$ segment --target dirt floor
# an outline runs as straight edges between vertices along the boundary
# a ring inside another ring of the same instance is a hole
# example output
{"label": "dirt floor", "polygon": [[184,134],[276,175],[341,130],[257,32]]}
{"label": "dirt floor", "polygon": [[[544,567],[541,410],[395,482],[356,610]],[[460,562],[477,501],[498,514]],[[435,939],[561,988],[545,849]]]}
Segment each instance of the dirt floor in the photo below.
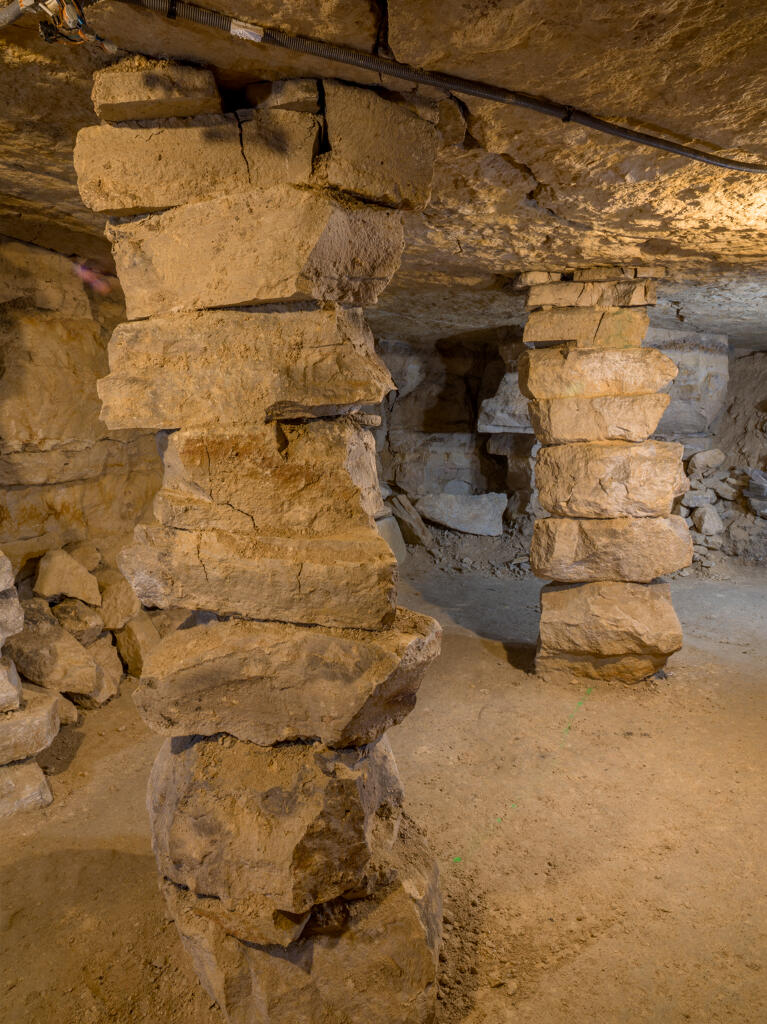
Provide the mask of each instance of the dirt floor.
{"label": "dirt floor", "polygon": [[[667,678],[632,687],[543,685],[530,675],[539,582],[474,572],[446,573],[415,561],[402,592],[402,602],[434,613],[445,626],[443,659],[427,674],[416,711],[390,734],[407,792],[408,812],[425,826],[440,862],[445,900],[446,942],[441,958],[440,1024],[677,1024],[760,1024],[767,1021],[766,787],[767,577],[764,571],[739,571],[722,580],[681,579],[674,582],[675,603],[686,630],[686,647],[672,662]],[[67,727],[43,758],[56,798],[51,808],[3,822],[0,855],[0,1021],[4,1024],[222,1024],[222,1017],[195,981],[157,889],[144,804],[146,777],[160,741],[145,730],[126,693],[104,709],[88,713],[79,727]]]}

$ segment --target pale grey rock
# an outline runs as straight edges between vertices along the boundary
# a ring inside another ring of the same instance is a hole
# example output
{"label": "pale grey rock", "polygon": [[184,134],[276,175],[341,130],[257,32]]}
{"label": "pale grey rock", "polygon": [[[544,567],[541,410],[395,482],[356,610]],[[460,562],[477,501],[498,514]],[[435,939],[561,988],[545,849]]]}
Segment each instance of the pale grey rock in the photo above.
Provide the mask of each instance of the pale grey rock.
{"label": "pale grey rock", "polygon": [[508,500],[508,495],[499,493],[490,493],[478,495],[442,494],[422,496],[414,505],[423,518],[459,532],[489,536],[500,536],[503,532],[503,516]]}
{"label": "pale grey rock", "polygon": [[698,473],[705,475],[719,468],[726,461],[726,455],[720,449],[710,449],[701,451],[692,456],[688,463],[688,471],[691,475]]}
{"label": "pale grey rock", "polygon": [[10,658],[2,657],[0,661],[0,712],[11,711],[19,707],[22,694],[22,685],[14,663]]}
{"label": "pale grey rock", "polygon": [[53,797],[48,783],[38,764],[33,759],[0,767],[0,818],[7,817],[20,812],[42,808],[51,804]]}
{"label": "pale grey rock", "polygon": [[692,514],[693,521],[698,532],[704,535],[704,537],[722,533],[724,529],[724,525],[716,509],[709,505],[705,505],[695,509]]}
{"label": "pale grey rock", "polygon": [[10,638],[22,631],[24,624],[24,614],[18,596],[16,588],[12,586],[6,590],[0,592],[0,647]]}
{"label": "pale grey rock", "polygon": [[5,554],[0,551],[0,591],[5,591],[13,587],[15,578],[12,564]]}

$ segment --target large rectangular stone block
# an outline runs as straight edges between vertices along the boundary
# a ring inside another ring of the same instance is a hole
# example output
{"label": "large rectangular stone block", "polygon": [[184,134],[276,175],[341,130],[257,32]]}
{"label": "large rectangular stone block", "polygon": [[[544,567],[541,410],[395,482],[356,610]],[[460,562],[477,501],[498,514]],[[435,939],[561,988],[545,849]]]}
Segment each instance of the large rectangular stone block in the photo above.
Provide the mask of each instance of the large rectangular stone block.
{"label": "large rectangular stone block", "polygon": [[649,318],[644,309],[565,308],[534,311],[530,314],[525,325],[523,339],[526,344],[541,347],[564,343],[576,348],[619,349],[637,347],[641,345],[649,324]]}
{"label": "large rectangular stone block", "polygon": [[102,418],[112,427],[150,427],[155,429],[262,424],[266,418],[333,415],[358,405],[379,403],[394,386],[387,369],[374,351],[374,340],[359,310],[332,309],[279,313],[220,310],[169,315],[117,326],[109,345],[110,374],[97,385],[103,405]]}
{"label": "large rectangular stone block", "polygon": [[216,434],[185,430],[172,433],[165,439],[163,486],[155,500],[155,516],[164,525],[184,529],[218,528],[222,530],[282,536],[325,537],[372,529],[373,518],[382,508],[376,465],[373,434],[347,419],[304,423],[269,424],[244,434]]}
{"label": "large rectangular stone block", "polygon": [[329,80],[324,83],[325,113],[329,151],[320,157],[316,182],[389,206],[422,209],[430,198],[433,167],[440,137],[435,126],[423,120],[405,106],[385,99],[370,89],[364,89]]}
{"label": "large rectangular stone block", "polygon": [[238,614],[255,619],[379,630],[393,621],[397,570],[391,550],[373,528],[366,536],[354,535],[325,540],[259,537],[227,533],[221,530],[191,531],[141,524],[136,527],[134,543],[120,554],[120,567],[144,605],[165,608],[173,606],[206,609],[222,615]]}
{"label": "large rectangular stone block", "polygon": [[129,318],[134,319],[167,312],[215,307],[315,300],[361,306],[374,304],[398,267],[403,247],[402,214],[389,210],[345,204],[324,193],[281,186],[230,194],[124,223],[112,223],[108,229]]}
{"label": "large rectangular stone block", "polygon": [[264,747],[292,740],[317,738],[331,747],[361,746],[378,739],[387,728],[400,722],[412,710],[424,671],[439,652],[441,629],[435,620],[400,608],[391,629],[365,634],[357,631],[238,620],[212,623],[171,633],[154,648],[145,663],[141,684],[133,696],[140,712],[151,729],[164,735],[214,735],[222,732]]}
{"label": "large rectangular stone block", "polygon": [[86,205],[97,212],[120,216],[156,211],[254,187],[264,188],[280,184],[304,184],[310,179],[320,123],[314,116],[290,111],[255,111],[242,125],[234,115],[207,116],[168,126],[135,127],[105,125],[84,127],[78,134],[73,156],[80,194]]}
{"label": "large rectangular stone block", "polygon": [[649,279],[637,280],[622,280],[585,282],[581,281],[541,283],[531,286],[528,294],[527,305],[529,309],[546,306],[561,307],[627,307],[653,305],[657,298],[655,282]]}
{"label": "large rectangular stone block", "polygon": [[539,441],[545,445],[604,440],[644,441],[654,433],[671,399],[667,393],[634,396],[607,396],[591,398],[567,397],[528,402],[531,423]]}
{"label": "large rectangular stone block", "polygon": [[616,441],[556,445],[539,450],[535,468],[535,476],[541,506],[553,515],[604,519],[626,516],[669,516],[675,498],[685,493],[689,484],[682,467],[683,445],[649,440],[638,444]]}
{"label": "large rectangular stone block", "polygon": [[692,564],[692,542],[685,521],[677,515],[664,518],[585,519],[553,518],[540,519],[535,522],[530,558],[532,570],[538,576],[561,582],[585,582],[608,580],[648,583],[662,575],[676,571]]}
{"label": "large rectangular stone block", "polygon": [[561,348],[550,348],[523,352],[518,361],[520,390],[529,398],[538,400],[568,397],[588,398],[605,396],[642,395],[660,391],[676,377],[678,370],[673,360],[654,349],[600,350],[584,350]]}
{"label": "large rectangular stone block", "polygon": [[670,587],[664,583],[641,584],[618,582],[596,582],[570,586],[548,585],[541,592],[541,614],[539,646],[536,661],[536,671],[548,677],[554,673],[592,679],[611,679],[633,682],[652,674],[662,667],[668,657],[682,647],[682,630],[671,602]]}
{"label": "large rectangular stone block", "polygon": [[221,110],[221,102],[213,75],[209,70],[164,62],[148,60],[135,56],[111,66],[98,70],[94,74],[91,98],[98,117],[107,121],[122,121],[149,118],[184,117],[200,113],[217,112]]}

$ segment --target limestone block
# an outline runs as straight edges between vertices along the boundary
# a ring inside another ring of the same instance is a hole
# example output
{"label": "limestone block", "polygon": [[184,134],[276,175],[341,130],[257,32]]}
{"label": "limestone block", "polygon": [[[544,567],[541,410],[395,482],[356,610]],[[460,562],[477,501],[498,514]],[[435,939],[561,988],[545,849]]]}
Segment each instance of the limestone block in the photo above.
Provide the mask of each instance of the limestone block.
{"label": "limestone block", "polygon": [[98,699],[103,685],[103,674],[86,649],[57,623],[46,602],[38,598],[22,602],[25,618],[23,631],[6,642],[5,651],[14,661],[23,676],[44,688],[75,695],[77,699],[88,697]]}
{"label": "limestone block", "polygon": [[420,118],[405,106],[383,98],[373,91],[329,80],[323,83],[329,152],[321,156],[316,177],[317,183],[357,195],[367,200],[388,206],[423,209],[430,197],[434,163],[439,143],[439,134],[435,126]]}
{"label": "limestone block", "polygon": [[720,449],[708,449],[697,453],[691,457],[688,464],[688,468],[691,475],[699,473],[705,475],[719,468],[726,460],[725,454]]}
{"label": "limestone block", "polygon": [[435,545],[434,536],[406,495],[402,494],[393,494],[389,501],[389,505],[402,532],[403,538],[407,544],[416,544],[426,547],[428,551],[433,549]]}
{"label": "limestone block", "polygon": [[122,629],[128,621],[138,614],[141,606],[138,598],[132,586],[119,571],[112,569],[99,570],[96,575],[101,595],[101,613],[105,628],[113,631]]}
{"label": "limestone block", "polygon": [[529,398],[538,400],[568,397],[588,398],[612,395],[644,395],[660,391],[676,377],[677,369],[673,361],[655,349],[593,350],[551,348],[524,352],[518,363],[520,390]]}
{"label": "limestone block", "polygon": [[15,587],[10,587],[0,593],[0,647],[4,645],[8,639],[21,632],[24,626],[24,613]]}
{"label": "limestone block", "polygon": [[439,654],[441,629],[434,619],[400,608],[390,629],[374,633],[241,620],[211,623],[170,633],[151,651],[143,666],[143,677],[133,699],[150,728],[164,735],[213,735],[223,732],[264,747],[292,740],[317,738],[330,747],[360,746],[378,739],[387,728],[400,722],[414,707],[418,688],[427,666]]}
{"label": "limestone block", "polygon": [[539,647],[536,662],[537,674],[567,673],[582,678],[598,679],[602,678],[633,682],[652,674],[662,667],[668,657],[682,647],[682,630],[671,602],[670,587],[664,583],[640,584],[616,582],[597,582],[570,586],[548,585],[541,591],[541,614]]}
{"label": "limestone block", "polygon": [[76,724],[79,722],[80,714],[76,705],[60,694],[57,694],[57,708],[61,726]]}
{"label": "limestone block", "polygon": [[402,565],[406,559],[408,554],[406,544],[402,532],[394,515],[386,515],[376,520],[376,527],[379,533],[390,547],[397,561],[398,565]]}
{"label": "limestone block", "polygon": [[83,284],[73,272],[72,262],[68,257],[39,247],[4,238],[0,243],[0,304],[15,302],[40,310],[52,311],[63,317],[91,318],[90,304]]}
{"label": "limestone block", "polygon": [[693,510],[692,517],[695,527],[699,532],[705,536],[711,536],[722,533],[724,529],[724,524],[717,510],[710,505],[703,505]]}
{"label": "limestone block", "polygon": [[411,431],[391,430],[388,438],[391,451],[391,475],[386,476],[412,497],[442,492],[449,485],[459,483],[465,486],[467,492],[492,490],[481,452],[481,441],[475,433],[454,433],[418,434]]}
{"label": "limestone block", "polygon": [[108,230],[130,320],[168,312],[224,306],[312,300],[362,306],[374,304],[398,267],[403,247],[402,215],[394,211],[345,204],[323,193],[278,186],[265,189],[234,193],[123,223],[112,223]]}
{"label": "limestone block", "polygon": [[379,630],[393,620],[397,564],[389,548],[372,527],[367,538],[308,539],[250,537],[217,530],[185,531],[140,524],[136,527],[134,544],[121,552],[120,566],[144,605],[162,608],[170,606],[204,608],[222,615],[239,614],[259,619]]}
{"label": "limestone block", "polygon": [[92,572],[100,567],[101,561],[101,554],[96,545],[91,541],[84,541],[68,545],[65,549],[69,555],[81,564],[87,571]]}
{"label": "limestone block", "polygon": [[609,281],[581,281],[542,283],[531,286],[528,294],[527,305],[529,309],[548,306],[559,307],[625,307],[654,305],[657,299],[655,282],[651,280],[624,279]]}
{"label": "limestone block", "polygon": [[88,646],[87,650],[97,666],[101,668],[103,675],[103,686],[99,695],[101,704],[118,693],[123,674],[123,668],[117,648],[113,643],[110,635],[99,638]]}
{"label": "limestone block", "polygon": [[427,520],[463,533],[488,536],[500,536],[503,532],[503,516],[509,497],[504,493],[490,493],[473,495],[441,493],[422,497],[415,504],[417,511]]}
{"label": "limestone block", "polygon": [[104,621],[98,610],[85,604],[81,600],[69,598],[52,607],[53,614],[61,626],[81,643],[86,646],[93,643],[104,629]]}
{"label": "limestone block", "polygon": [[540,503],[552,515],[589,518],[612,518],[626,516],[665,516],[670,515],[675,498],[685,493],[689,482],[682,468],[683,445],[649,440],[638,444],[619,441],[605,441],[559,445],[541,449],[537,456],[535,474]]}
{"label": "limestone block", "polygon": [[649,323],[648,314],[642,309],[627,309],[567,308],[531,312],[524,329],[524,340],[526,344],[542,347],[565,342],[570,348],[620,349],[634,348],[641,345]]}
{"label": "limestone block", "polygon": [[319,126],[317,118],[289,111],[252,112],[242,125],[234,115],[195,119],[170,126],[155,125],[145,128],[105,125],[84,127],[78,134],[73,156],[80,194],[86,205],[95,211],[122,217],[174,207],[253,187],[264,188],[279,184],[300,184],[309,182]]}
{"label": "limestone block", "polygon": [[361,750],[332,751],[319,744],[287,744],[269,749],[223,736],[212,740],[191,737],[165,742],[151,773],[148,800],[155,854],[161,876],[197,895],[196,912],[217,921],[227,932],[244,941],[286,946],[300,935],[312,907],[349,893],[365,894],[368,885],[367,870],[376,844],[391,845],[396,835],[403,793],[388,739]]}
{"label": "limestone block", "polygon": [[0,767],[0,818],[7,817],[19,812],[41,808],[49,805],[53,798],[48,782],[38,764],[32,760]]}
{"label": "limestone block", "polygon": [[86,441],[95,441],[105,436],[106,431],[99,419],[100,406],[95,390],[95,381],[107,371],[107,360],[98,324],[91,319],[73,318],[7,307],[0,314],[0,335],[2,339],[3,363],[0,375],[0,448],[5,452],[31,447],[48,448],[73,443],[76,448],[83,448]]}
{"label": "limestone block", "polygon": [[332,309],[284,313],[259,313],[221,310],[172,315],[118,326],[109,345],[110,375],[98,383],[98,392],[103,402],[103,419],[112,427],[150,426],[155,429],[198,428],[205,426],[254,425],[269,416],[291,418],[334,415],[362,404],[377,404],[394,387],[388,372],[374,351],[373,337],[359,311]]}
{"label": "limestone block", "polygon": [[185,947],[209,995],[218,1002],[229,1024],[320,1022],[364,1022],[370,1024],[432,1024],[435,1018],[437,960],[441,929],[441,911],[436,864],[419,835],[404,833],[385,861],[381,871],[392,880],[368,898],[342,902],[315,910],[300,938],[286,949],[241,943],[212,920],[200,915],[195,899],[176,886],[165,885],[164,891]]}
{"label": "limestone block", "polygon": [[658,429],[662,436],[688,435],[709,432],[716,423],[725,406],[729,376],[729,344],[726,335],[649,328],[644,344],[658,349],[673,359],[680,371],[668,391],[671,401]]}
{"label": "limestone block", "polygon": [[515,286],[518,288],[527,288],[533,285],[543,284],[561,280],[562,274],[539,270],[533,270],[520,273],[515,280]]}
{"label": "limestone block", "polygon": [[182,430],[168,436],[164,454],[165,476],[154,505],[156,518],[166,526],[187,529],[221,528],[228,531],[283,536],[327,536],[369,531],[381,504],[375,460],[375,446],[372,434],[348,419],[303,423],[268,424],[245,434],[220,434]]}
{"label": "limestone block", "polygon": [[672,516],[664,518],[577,519],[556,518],[540,519],[535,523],[530,556],[531,568],[536,575],[560,582],[584,582],[607,580],[649,583],[658,576],[676,571],[691,564],[692,544],[686,524],[681,517]]}
{"label": "limestone block", "polygon": [[528,402],[519,389],[518,372],[506,372],[495,395],[482,401],[477,426],[478,433],[528,433],[532,431],[528,408]]}
{"label": "limestone block", "polygon": [[210,71],[200,68],[138,58],[129,59],[94,72],[91,97],[97,116],[105,121],[123,121],[150,118],[185,117],[200,113],[220,112],[221,104],[214,77]]}
{"label": "limestone block", "polygon": [[16,710],[0,713],[0,765],[29,758],[50,746],[59,730],[59,722],[56,695],[34,688],[22,687],[22,705]]}
{"label": "limestone block", "polygon": [[143,609],[133,618],[116,635],[117,649],[128,673],[137,678],[142,676],[146,660],[160,641],[160,636],[149,615]]}
{"label": "limestone block", "polygon": [[2,657],[0,661],[0,712],[10,711],[19,707],[22,694],[22,688],[20,679],[14,663],[10,658]]}
{"label": "limestone block", "polygon": [[250,106],[265,109],[301,111],[314,114],[320,113],[319,89],[317,79],[288,79],[287,80],[256,82],[245,87],[245,96]]}
{"label": "limestone block", "polygon": [[0,552],[0,591],[8,590],[14,586],[15,579],[15,575],[11,561],[4,552]]}
{"label": "limestone block", "polygon": [[[51,449],[7,452],[0,455],[0,485],[12,486],[81,483],[104,475],[124,472],[131,466],[136,474],[157,460],[153,434],[136,437],[136,432],[131,431],[126,439],[109,438],[93,441],[86,439],[67,443],[62,447]],[[96,381],[94,377],[88,384],[88,393],[96,393]]]}
{"label": "limestone block", "polygon": [[102,603],[97,579],[83,567],[81,563],[61,549],[47,552],[40,562],[34,587],[35,593],[42,597],[53,598],[63,595],[81,600],[93,606],[98,606]]}
{"label": "limestone block", "polygon": [[528,406],[531,423],[538,439],[544,444],[555,444],[604,440],[617,440],[642,442],[655,432],[661,417],[669,402],[669,394],[649,394],[637,396],[607,396],[591,398],[564,397],[530,402]]}

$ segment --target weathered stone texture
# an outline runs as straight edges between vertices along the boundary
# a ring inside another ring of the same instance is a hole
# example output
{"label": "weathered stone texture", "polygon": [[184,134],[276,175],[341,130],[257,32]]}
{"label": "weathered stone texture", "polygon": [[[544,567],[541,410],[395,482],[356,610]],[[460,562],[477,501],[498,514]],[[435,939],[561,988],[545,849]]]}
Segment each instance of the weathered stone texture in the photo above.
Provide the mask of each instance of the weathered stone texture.
{"label": "weathered stone texture", "polygon": [[155,763],[150,781],[149,804],[155,853],[162,876],[196,895],[195,912],[217,921],[230,934],[244,941],[286,946],[299,936],[313,907],[347,894],[365,895],[369,886],[368,867],[376,843],[389,847],[396,836],[402,796],[396,765],[387,740],[361,750],[332,751],[318,744],[264,748],[227,737],[215,739],[190,738],[167,742]]}
{"label": "weathered stone texture", "polygon": [[401,214],[383,209],[345,205],[320,193],[280,185],[266,189],[235,193],[128,222],[111,224],[109,233],[130,319],[175,311],[248,304],[316,300],[354,305],[372,305],[398,268],[403,245]]}
{"label": "weathered stone texture", "polygon": [[647,583],[664,574],[674,572],[689,565],[692,559],[692,542],[685,522],[679,515],[662,518],[578,519],[554,518],[538,519],[535,524],[530,557],[531,566],[535,575],[561,582],[583,582],[610,580]]}
{"label": "weathered stone texture", "polygon": [[100,609],[105,628],[112,630],[119,630],[140,611],[140,603],[132,587],[121,573],[113,569],[100,570],[96,575],[101,595],[101,605]]}
{"label": "weathered stone texture", "polygon": [[40,310],[53,312],[64,318],[91,318],[91,308],[84,288],[73,272],[70,259],[58,253],[12,240],[0,239],[0,304],[12,302]]}
{"label": "weathered stone texture", "polygon": [[219,1003],[230,1024],[251,1024],[255,1019],[277,1024],[304,1022],[364,1022],[371,1024],[432,1024],[435,1018],[437,957],[441,930],[441,907],[436,866],[422,839],[412,831],[404,831],[390,853],[383,859],[379,874],[392,881],[369,897],[318,908],[310,918],[301,937],[286,950],[241,943],[214,922],[199,915],[192,897],[174,885],[164,889],[184,944],[209,995]]}
{"label": "weathered stone texture", "polygon": [[24,614],[15,587],[10,586],[7,590],[0,591],[0,647],[10,638],[22,631],[24,624]]}
{"label": "weathered stone texture", "polygon": [[422,209],[430,198],[433,169],[439,138],[437,129],[404,106],[382,98],[370,89],[362,89],[332,81],[324,81],[323,86],[329,151],[321,156],[315,183],[352,193],[370,201],[388,206]]}
{"label": "weathered stone texture", "polygon": [[46,553],[40,561],[34,587],[35,593],[42,597],[51,598],[64,596],[79,599],[90,605],[97,606],[101,604],[101,596],[97,579],[64,550],[54,550]]}
{"label": "weathered stone texture", "polygon": [[581,281],[538,283],[531,286],[528,293],[527,305],[528,309],[547,306],[562,307],[591,307],[596,311],[606,307],[625,307],[654,305],[657,299],[655,282],[651,280],[625,280],[586,282]]}
{"label": "weathered stone texture", "polygon": [[14,663],[10,658],[2,657],[0,661],[0,712],[10,711],[19,707],[22,694],[22,685]]}
{"label": "weathered stone texture", "polygon": [[136,527],[134,544],[122,552],[119,565],[145,605],[157,607],[202,607],[223,615],[238,614],[272,620],[378,630],[393,619],[396,564],[389,548],[371,526],[369,539],[321,539],[261,538],[215,530],[189,531],[140,524]]}
{"label": "weathered stone texture", "polygon": [[23,687],[21,706],[17,709],[0,714],[0,766],[32,757],[49,746],[59,731],[59,719],[55,694],[48,693],[37,688]]}
{"label": "weathered stone texture", "polygon": [[541,614],[539,647],[536,659],[536,672],[545,676],[560,673],[593,679],[611,679],[633,682],[652,674],[662,667],[668,657],[683,646],[681,626],[671,603],[670,587],[664,583],[641,584],[617,582],[596,582],[570,586],[548,585],[541,591]]}
{"label": "weathered stone texture", "polygon": [[35,810],[49,805],[53,799],[49,785],[38,764],[33,760],[13,764],[0,766],[0,818],[10,816],[22,811]]}
{"label": "weathered stone texture", "polygon": [[553,348],[523,352],[519,361],[519,380],[521,392],[529,398],[538,400],[568,397],[588,398],[605,396],[644,395],[660,391],[676,377],[677,367],[671,359],[654,349],[590,350]]}
{"label": "weathered stone texture", "polygon": [[362,403],[378,403],[394,387],[388,372],[374,352],[373,338],[359,311],[334,309],[283,313],[256,313],[241,311],[207,311],[166,316],[118,326],[109,345],[110,375],[98,383],[105,421],[112,426],[150,426],[155,429],[198,428],[207,426],[246,425],[265,421],[266,415],[292,417],[334,414]]}
{"label": "weathered stone texture", "polygon": [[317,118],[291,111],[255,111],[241,124],[234,115],[198,118],[170,126],[135,127],[93,126],[79,131],[73,157],[80,193],[87,206],[98,212],[121,216],[158,211],[254,187],[265,188],[280,184],[300,184],[309,182],[319,126]]}
{"label": "weathered stone texture", "polygon": [[542,444],[557,444],[606,440],[642,442],[654,433],[669,402],[669,394],[648,394],[636,396],[607,396],[591,398],[565,397],[529,402],[528,406],[531,423],[537,437]]}
{"label": "weathered stone texture", "polygon": [[116,634],[117,650],[129,674],[138,678],[143,674],[144,665],[151,652],[160,641],[160,636],[148,614],[142,610],[134,617]]}
{"label": "weathered stone texture", "polygon": [[139,57],[133,57],[94,73],[91,97],[98,117],[106,121],[123,121],[147,118],[185,117],[195,114],[220,112],[221,104],[214,77],[210,71],[201,68],[156,61],[146,61]]}
{"label": "weathered stone texture", "polygon": [[536,346],[547,346],[566,342],[570,348],[621,349],[639,347],[650,323],[646,310],[634,309],[557,308],[532,312],[524,327],[524,343]]}
{"label": "weathered stone texture", "polygon": [[420,515],[431,522],[468,534],[491,536],[500,536],[503,532],[503,516],[509,497],[504,493],[488,493],[479,495],[442,493],[424,496],[416,501],[415,506]]}
{"label": "weathered stone texture", "polygon": [[559,445],[540,449],[536,460],[535,475],[541,506],[550,513],[559,516],[598,518],[657,516],[670,516],[674,500],[686,491],[689,483],[682,468],[683,445],[649,440],[636,445],[620,441],[601,441],[592,443]]}
{"label": "weathered stone texture", "polygon": [[171,633],[149,654],[134,699],[149,728],[166,735],[214,735],[221,732],[264,746],[300,739],[318,739],[330,747],[360,746],[378,739],[387,728],[400,722],[413,707],[423,673],[439,652],[441,630],[435,620],[400,608],[391,629],[373,633],[300,627],[275,623],[240,621],[216,622]]}
{"label": "weathered stone texture", "polygon": [[104,622],[100,613],[96,608],[90,607],[79,599],[68,598],[52,606],[51,610],[60,625],[77,640],[86,646],[94,642],[104,629]]}

